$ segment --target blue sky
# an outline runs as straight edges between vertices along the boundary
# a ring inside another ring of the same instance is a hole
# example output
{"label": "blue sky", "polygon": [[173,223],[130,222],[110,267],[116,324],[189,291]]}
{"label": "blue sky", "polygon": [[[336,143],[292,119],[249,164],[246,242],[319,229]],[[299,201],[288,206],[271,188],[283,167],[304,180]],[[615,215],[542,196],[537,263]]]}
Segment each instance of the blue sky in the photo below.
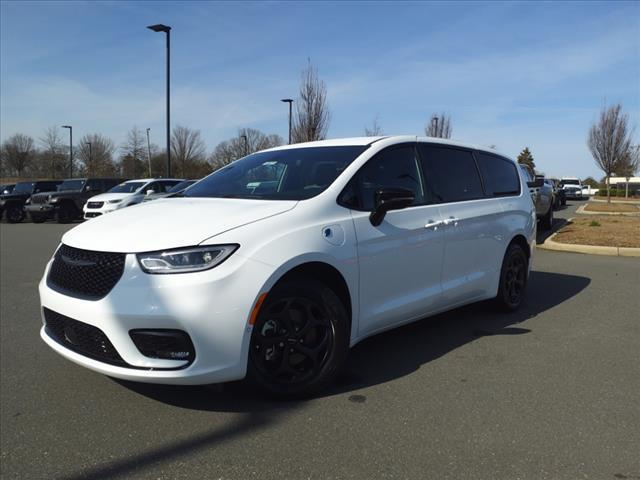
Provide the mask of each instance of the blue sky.
{"label": "blue sky", "polygon": [[46,126],[72,124],[76,138],[86,133],[103,133],[120,145],[130,127],[150,128],[154,143],[164,144],[164,36],[145,29],[146,24],[164,23],[172,26],[172,122],[201,130],[210,152],[218,142],[235,135],[240,127],[252,127],[287,137],[287,107],[278,100],[296,94],[301,70],[309,57],[327,86],[332,118],[329,137],[359,136],[376,117],[386,134],[423,134],[426,121],[433,112],[447,111],[452,118],[454,140],[494,146],[513,157],[526,145],[533,152],[538,168],[550,175],[601,176],[585,146],[586,133],[604,103],[621,102],[637,128],[636,142],[640,142],[640,2],[427,2],[259,2],[1,2],[0,47],[0,136],[2,140],[19,131],[39,138]]}

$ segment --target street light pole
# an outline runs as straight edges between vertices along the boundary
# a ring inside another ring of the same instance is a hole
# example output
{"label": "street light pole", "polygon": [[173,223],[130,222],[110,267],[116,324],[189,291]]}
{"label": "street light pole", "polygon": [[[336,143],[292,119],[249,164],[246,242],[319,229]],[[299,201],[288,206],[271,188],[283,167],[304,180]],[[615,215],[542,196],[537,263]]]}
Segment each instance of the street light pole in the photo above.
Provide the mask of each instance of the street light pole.
{"label": "street light pole", "polygon": [[89,175],[91,175],[92,159],[92,143],[90,142],[86,142],[86,143],[89,147],[89,166],[88,171]]}
{"label": "street light pole", "polygon": [[153,175],[152,174],[151,162],[151,158],[150,141],[149,136],[150,128],[146,128],[146,132],[148,148],[148,157],[149,171],[150,179]]}
{"label": "street light pole", "polygon": [[171,178],[171,151],[170,128],[170,35],[171,27],[163,24],[157,24],[146,27],[156,32],[162,32],[166,33],[166,131],[167,165],[167,178]]}
{"label": "street light pole", "polygon": [[289,104],[289,127],[288,140],[288,144],[291,144],[292,136],[292,104],[294,100],[289,98],[285,99],[282,99],[281,101]]}
{"label": "street light pole", "polygon": [[70,129],[69,130],[69,178],[73,178],[73,153],[72,132],[72,126],[68,125],[63,125],[62,128]]}
{"label": "street light pole", "polygon": [[434,116],[433,119],[435,124],[434,135],[436,137],[440,136],[438,134],[438,116]]}
{"label": "street light pole", "polygon": [[244,139],[244,146],[245,156],[247,156],[249,152],[248,145],[248,140],[247,135],[240,135],[240,137]]}

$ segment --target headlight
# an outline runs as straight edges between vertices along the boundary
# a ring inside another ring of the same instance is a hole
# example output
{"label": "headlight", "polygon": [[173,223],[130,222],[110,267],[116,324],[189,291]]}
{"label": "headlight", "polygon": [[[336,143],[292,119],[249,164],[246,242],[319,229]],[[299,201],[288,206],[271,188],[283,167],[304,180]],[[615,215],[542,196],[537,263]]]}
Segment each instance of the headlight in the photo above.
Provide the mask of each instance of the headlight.
{"label": "headlight", "polygon": [[201,271],[212,268],[220,264],[228,258],[240,245],[232,244],[230,245],[215,245],[211,246],[187,248],[156,252],[141,253],[136,255],[139,263],[144,272],[154,274],[183,273]]}
{"label": "headlight", "polygon": [[107,203],[112,204],[114,204],[122,202],[122,199],[115,199],[113,200],[108,200]]}
{"label": "headlight", "polygon": [[53,197],[49,196],[49,201],[50,203],[54,203],[58,202],[59,198],[57,197]]}
{"label": "headlight", "polygon": [[31,202],[31,198],[27,198],[25,202],[25,204],[30,204]]}

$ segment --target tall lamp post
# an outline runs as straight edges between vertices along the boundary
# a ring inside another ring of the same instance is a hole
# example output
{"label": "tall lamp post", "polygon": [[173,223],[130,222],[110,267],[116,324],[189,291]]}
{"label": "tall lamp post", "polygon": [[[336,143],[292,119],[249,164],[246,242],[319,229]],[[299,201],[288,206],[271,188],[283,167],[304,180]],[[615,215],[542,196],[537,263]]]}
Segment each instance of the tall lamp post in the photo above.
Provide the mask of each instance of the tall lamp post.
{"label": "tall lamp post", "polygon": [[248,139],[247,135],[239,135],[241,136],[239,137],[244,139],[244,146],[245,156],[247,156],[249,152],[248,151]]}
{"label": "tall lamp post", "polygon": [[73,178],[73,153],[72,132],[72,126],[68,125],[63,125],[62,128],[70,129],[69,130],[69,178]]}
{"label": "tall lamp post", "polygon": [[171,161],[170,128],[170,35],[171,27],[163,24],[157,24],[146,27],[155,32],[162,32],[166,33],[166,138],[167,160],[167,178],[171,178]]}
{"label": "tall lamp post", "polygon": [[149,169],[149,173],[150,179],[152,176],[151,159],[150,140],[149,136],[150,128],[146,128],[147,143],[148,149],[148,159]]}
{"label": "tall lamp post", "polygon": [[288,140],[288,144],[291,144],[292,136],[292,104],[294,100],[289,98],[285,99],[282,99],[281,101],[289,104],[289,127]]}
{"label": "tall lamp post", "polygon": [[438,116],[434,116],[433,119],[434,124],[435,126],[434,131],[434,135],[435,137],[439,137],[438,130],[438,120],[439,120]]}
{"label": "tall lamp post", "polygon": [[92,143],[90,142],[85,142],[89,147],[89,166],[88,171],[89,175],[91,175],[92,159]]}

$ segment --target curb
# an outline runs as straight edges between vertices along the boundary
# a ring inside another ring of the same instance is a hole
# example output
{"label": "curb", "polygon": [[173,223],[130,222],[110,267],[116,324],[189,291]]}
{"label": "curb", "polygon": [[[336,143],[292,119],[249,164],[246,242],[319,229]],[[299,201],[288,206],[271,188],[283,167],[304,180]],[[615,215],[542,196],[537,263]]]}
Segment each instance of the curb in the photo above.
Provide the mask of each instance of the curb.
{"label": "curb", "polygon": [[[586,205],[580,205],[576,210],[576,214],[591,215],[602,215],[621,216],[636,217],[640,216],[640,211],[636,212],[603,212],[589,211],[585,210]],[[629,204],[631,203],[626,203]]]}
{"label": "curb", "polygon": [[557,236],[557,232],[556,232],[546,239],[544,243],[537,245],[536,248],[547,250],[568,252],[599,255],[633,257],[640,257],[640,248],[626,247],[620,247],[598,246],[562,243],[553,241],[553,237]]}
{"label": "curb", "polygon": [[[636,200],[626,200],[624,199],[620,200],[616,199],[611,201],[611,203],[615,203],[632,204],[636,205],[640,204],[640,201]],[[606,197],[605,199],[601,199],[593,197],[588,199],[590,200],[589,201],[605,203],[607,203]]]}

